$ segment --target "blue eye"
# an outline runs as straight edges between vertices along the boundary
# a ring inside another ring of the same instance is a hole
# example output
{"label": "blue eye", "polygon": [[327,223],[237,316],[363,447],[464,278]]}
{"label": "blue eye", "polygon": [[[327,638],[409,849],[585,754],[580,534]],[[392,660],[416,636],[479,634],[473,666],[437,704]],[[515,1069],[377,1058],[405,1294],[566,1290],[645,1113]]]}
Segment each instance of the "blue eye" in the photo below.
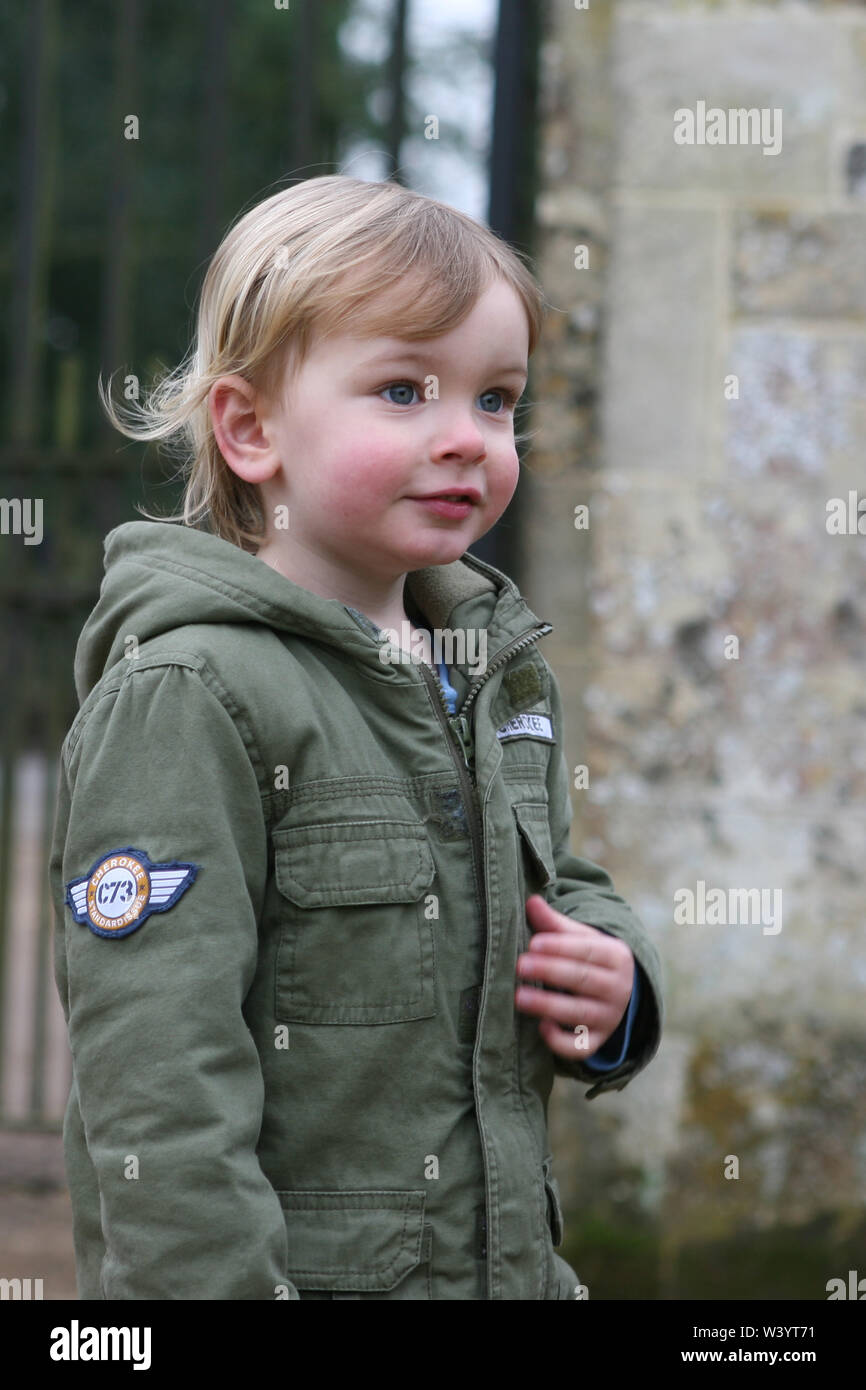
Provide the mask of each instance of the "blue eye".
{"label": "blue eye", "polygon": [[[405,382],[395,382],[384,388],[382,394],[388,393],[392,391],[398,391],[409,392],[411,394],[415,392],[415,388],[411,383]],[[406,405],[413,404],[413,400],[409,400],[405,399],[397,401],[391,400],[392,404]]]}
{"label": "blue eye", "polygon": [[495,407],[492,413],[497,413],[501,409],[507,409],[513,406],[516,402],[516,397],[514,393],[510,391],[496,389],[492,389],[483,393],[478,399],[483,401],[485,397],[499,397],[501,404],[499,407]]}

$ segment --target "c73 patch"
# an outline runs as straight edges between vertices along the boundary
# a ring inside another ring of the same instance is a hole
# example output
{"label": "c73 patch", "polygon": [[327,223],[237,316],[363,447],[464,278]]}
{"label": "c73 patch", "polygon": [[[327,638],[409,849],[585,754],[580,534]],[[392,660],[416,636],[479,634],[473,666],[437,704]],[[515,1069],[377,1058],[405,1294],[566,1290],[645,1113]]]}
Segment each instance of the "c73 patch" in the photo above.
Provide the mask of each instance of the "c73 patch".
{"label": "c73 patch", "polygon": [[126,846],[101,856],[84,876],[72,880],[66,886],[66,898],[76,922],[88,926],[96,935],[108,938],[125,936],[138,929],[151,913],[166,911],[174,905],[195,879],[199,865],[173,861],[155,864],[145,852]]}

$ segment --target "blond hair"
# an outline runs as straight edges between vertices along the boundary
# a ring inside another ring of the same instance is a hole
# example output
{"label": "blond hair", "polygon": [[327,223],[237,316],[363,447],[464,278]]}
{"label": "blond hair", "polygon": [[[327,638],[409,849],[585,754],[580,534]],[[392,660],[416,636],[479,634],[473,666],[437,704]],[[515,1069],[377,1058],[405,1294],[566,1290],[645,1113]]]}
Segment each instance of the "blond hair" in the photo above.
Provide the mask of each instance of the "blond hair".
{"label": "blond hair", "polygon": [[420,340],[447,332],[460,323],[489,284],[499,276],[515,289],[527,312],[530,354],[537,344],[546,305],[542,291],[516,251],[490,229],[452,207],[391,182],[369,182],[342,175],[328,175],[296,183],[253,206],[232,225],[213,256],[200,289],[195,339],[184,361],[156,384],[145,402],[131,404],[124,419],[99,380],[98,389],[102,405],[115,428],[130,439],[175,441],[165,452],[180,453],[185,486],[181,513],[158,518],[139,508],[150,519],[197,524],[206,519],[212,532],[252,552],[264,541],[265,524],[259,488],[238,477],[226,464],[215,439],[207,398],[213,383],[223,375],[238,374],[267,396],[274,396],[288,366],[297,371],[308,353],[314,336],[339,332]]}

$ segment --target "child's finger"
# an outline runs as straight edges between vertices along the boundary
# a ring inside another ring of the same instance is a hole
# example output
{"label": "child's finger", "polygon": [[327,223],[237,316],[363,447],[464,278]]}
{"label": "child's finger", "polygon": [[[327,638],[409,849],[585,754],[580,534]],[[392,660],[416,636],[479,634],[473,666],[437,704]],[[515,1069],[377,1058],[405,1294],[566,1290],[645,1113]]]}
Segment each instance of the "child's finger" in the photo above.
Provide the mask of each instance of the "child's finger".
{"label": "child's finger", "polygon": [[610,1007],[587,997],[554,991],[544,991],[520,985],[515,992],[515,1005],[524,1012],[540,1017],[545,1017],[572,1028],[580,1024],[597,1028],[605,1022]]}
{"label": "child's finger", "polygon": [[527,915],[531,921],[538,923],[539,928],[554,931],[568,931],[574,928],[588,929],[589,924],[582,923],[558,911],[539,894],[532,894],[526,900]]}
{"label": "child's finger", "polygon": [[567,957],[620,973],[629,963],[626,953],[630,949],[616,938],[597,932],[591,934],[538,932],[533,934],[530,945],[531,953]]}
{"label": "child's finger", "polygon": [[612,972],[585,961],[580,961],[550,954],[546,956],[535,956],[530,953],[518,958],[517,973],[521,982],[536,979],[555,987],[594,998],[614,999],[618,977]]}

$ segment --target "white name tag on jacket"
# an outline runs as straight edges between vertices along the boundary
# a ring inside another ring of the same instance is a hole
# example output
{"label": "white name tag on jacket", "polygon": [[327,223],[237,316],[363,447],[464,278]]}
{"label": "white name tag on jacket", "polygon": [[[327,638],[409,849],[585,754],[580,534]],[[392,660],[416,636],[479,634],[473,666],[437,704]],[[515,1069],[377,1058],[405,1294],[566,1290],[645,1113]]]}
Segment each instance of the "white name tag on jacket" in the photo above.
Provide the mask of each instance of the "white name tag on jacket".
{"label": "white name tag on jacket", "polygon": [[499,740],[505,740],[517,737],[530,737],[546,741],[555,742],[554,738],[551,719],[547,715],[530,713],[522,713],[511,718],[495,732]]}

